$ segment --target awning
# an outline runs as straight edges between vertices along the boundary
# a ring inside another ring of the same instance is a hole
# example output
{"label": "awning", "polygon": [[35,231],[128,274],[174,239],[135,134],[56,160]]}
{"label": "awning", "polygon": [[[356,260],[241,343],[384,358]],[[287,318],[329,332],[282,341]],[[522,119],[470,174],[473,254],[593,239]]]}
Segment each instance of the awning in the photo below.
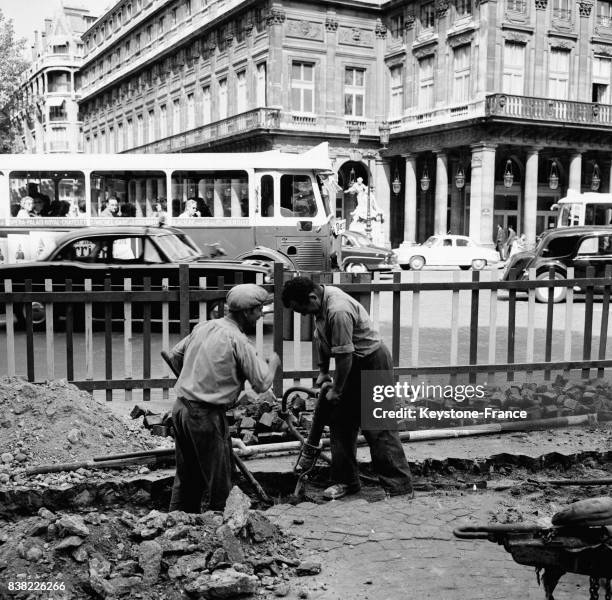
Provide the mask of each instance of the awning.
{"label": "awning", "polygon": [[61,97],[48,97],[46,100],[48,106],[53,107],[58,107],[63,105],[65,101],[65,98]]}

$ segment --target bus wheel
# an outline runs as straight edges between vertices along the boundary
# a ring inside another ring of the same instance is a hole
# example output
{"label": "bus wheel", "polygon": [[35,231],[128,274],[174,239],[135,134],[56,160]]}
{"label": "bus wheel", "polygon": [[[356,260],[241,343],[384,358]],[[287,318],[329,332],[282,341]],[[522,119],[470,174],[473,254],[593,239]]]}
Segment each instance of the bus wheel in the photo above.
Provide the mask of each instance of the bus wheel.
{"label": "bus wheel", "polygon": [[[565,300],[567,293],[567,287],[553,287],[553,303],[558,303]],[[538,302],[547,303],[548,301],[549,288],[543,287],[537,287],[535,290],[535,297]],[[543,272],[536,276],[537,281],[549,280],[549,276],[548,272]],[[565,280],[564,275],[558,272],[554,272],[554,280]]]}
{"label": "bus wheel", "polygon": [[344,267],[344,271],[350,273],[367,273],[368,271],[367,267],[362,263],[356,263],[348,262]]}

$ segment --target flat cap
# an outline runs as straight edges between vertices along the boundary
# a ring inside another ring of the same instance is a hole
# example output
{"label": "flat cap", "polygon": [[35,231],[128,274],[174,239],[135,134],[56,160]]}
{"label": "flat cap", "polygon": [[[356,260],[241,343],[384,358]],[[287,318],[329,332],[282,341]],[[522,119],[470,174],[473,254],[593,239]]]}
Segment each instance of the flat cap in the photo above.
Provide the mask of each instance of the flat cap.
{"label": "flat cap", "polygon": [[228,292],[226,302],[229,311],[237,311],[249,309],[253,307],[270,303],[273,299],[272,293],[271,295],[263,288],[255,284],[240,284],[235,286]]}

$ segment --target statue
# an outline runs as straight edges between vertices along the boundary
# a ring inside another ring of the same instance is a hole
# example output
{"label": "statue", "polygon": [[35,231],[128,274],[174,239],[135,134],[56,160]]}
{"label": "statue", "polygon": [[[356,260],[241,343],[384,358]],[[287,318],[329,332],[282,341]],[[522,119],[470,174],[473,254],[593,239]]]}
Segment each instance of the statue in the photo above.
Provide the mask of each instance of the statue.
{"label": "statue", "polygon": [[383,229],[384,217],[376,202],[374,191],[374,187],[370,185],[369,198],[368,195],[368,188],[363,182],[363,178],[359,177],[344,193],[352,193],[357,195],[357,206],[350,214],[352,221],[348,230],[367,234],[368,200],[370,205],[370,211],[371,239],[374,244],[384,246],[385,242]]}

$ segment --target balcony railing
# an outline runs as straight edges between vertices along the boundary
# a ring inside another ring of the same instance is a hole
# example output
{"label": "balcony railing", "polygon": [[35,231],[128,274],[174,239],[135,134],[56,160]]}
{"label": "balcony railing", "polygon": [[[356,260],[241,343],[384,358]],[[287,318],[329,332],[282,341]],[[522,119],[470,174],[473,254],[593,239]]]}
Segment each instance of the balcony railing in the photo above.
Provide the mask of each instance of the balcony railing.
{"label": "balcony railing", "polygon": [[136,147],[128,150],[129,152],[150,153],[162,153],[182,151],[204,144],[218,141],[260,129],[275,129],[280,127],[280,110],[271,108],[259,108],[226,119],[196,128],[186,132],[168,137],[158,141]]}
{"label": "balcony railing", "polygon": [[486,116],[504,117],[531,120],[612,127],[612,105],[533,97],[519,96],[504,94],[494,94],[486,97]]}

